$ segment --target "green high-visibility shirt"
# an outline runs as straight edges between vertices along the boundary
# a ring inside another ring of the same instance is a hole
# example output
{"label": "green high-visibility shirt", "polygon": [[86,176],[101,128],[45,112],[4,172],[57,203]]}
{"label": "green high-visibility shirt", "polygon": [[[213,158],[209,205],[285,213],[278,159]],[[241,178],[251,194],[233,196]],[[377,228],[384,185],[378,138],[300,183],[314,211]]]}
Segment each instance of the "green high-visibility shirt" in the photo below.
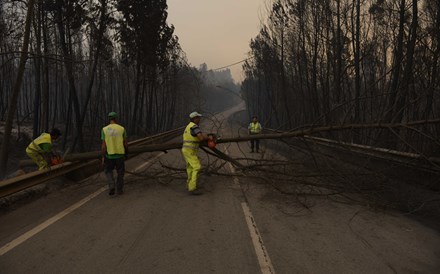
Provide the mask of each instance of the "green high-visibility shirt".
{"label": "green high-visibility shirt", "polygon": [[44,152],[48,153],[52,151],[52,144],[48,143],[43,143],[38,145]]}

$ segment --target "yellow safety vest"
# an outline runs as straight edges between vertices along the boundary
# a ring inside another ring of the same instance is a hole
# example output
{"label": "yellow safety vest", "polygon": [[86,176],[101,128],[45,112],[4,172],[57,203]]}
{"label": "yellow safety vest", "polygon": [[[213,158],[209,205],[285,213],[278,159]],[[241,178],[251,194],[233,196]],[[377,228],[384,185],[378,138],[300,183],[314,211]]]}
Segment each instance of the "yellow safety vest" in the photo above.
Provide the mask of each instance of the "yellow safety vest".
{"label": "yellow safety vest", "polygon": [[28,150],[32,152],[45,153],[40,147],[39,145],[45,143],[52,144],[52,142],[50,134],[46,133],[43,133],[33,141],[31,142],[27,148],[27,150]]}
{"label": "yellow safety vest", "polygon": [[255,123],[251,122],[250,125],[250,132],[256,134],[260,133],[261,131],[261,126],[259,122]]}
{"label": "yellow safety vest", "polygon": [[185,129],[183,136],[183,144],[182,148],[194,149],[198,149],[199,147],[200,141],[196,135],[195,137],[191,135],[191,128],[196,125],[195,123],[191,122],[190,122]]}
{"label": "yellow safety vest", "polygon": [[117,124],[111,124],[103,128],[104,138],[105,144],[106,142],[107,153],[108,155],[119,154],[125,154],[124,140],[124,136],[125,128]]}

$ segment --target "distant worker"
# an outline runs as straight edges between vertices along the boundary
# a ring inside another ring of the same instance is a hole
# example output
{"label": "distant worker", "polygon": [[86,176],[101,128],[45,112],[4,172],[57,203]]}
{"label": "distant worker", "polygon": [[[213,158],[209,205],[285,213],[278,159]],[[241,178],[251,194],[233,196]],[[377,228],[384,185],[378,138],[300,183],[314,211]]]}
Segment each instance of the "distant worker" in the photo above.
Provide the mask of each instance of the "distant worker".
{"label": "distant worker", "polygon": [[[104,166],[104,171],[108,181],[109,187],[109,195],[112,196],[115,194],[115,187],[117,194],[123,194],[125,166],[125,159],[128,152],[127,134],[125,128],[118,124],[116,120],[117,116],[118,116],[116,112],[111,112],[107,115],[111,123],[102,129],[101,133],[102,147],[102,163]],[[116,187],[113,176],[113,171],[116,168],[117,173]]]}
{"label": "distant worker", "polygon": [[52,151],[53,145],[53,141],[57,140],[61,136],[61,132],[58,128],[53,128],[50,133],[43,133],[29,144],[26,150],[27,155],[37,164],[39,170],[41,170],[50,167],[51,163]]}
{"label": "distant worker", "polygon": [[202,115],[197,112],[193,112],[189,115],[190,123],[186,127],[184,132],[183,137],[182,153],[186,163],[187,179],[187,188],[190,194],[195,195],[199,195],[203,193],[198,189],[197,184],[198,176],[201,169],[201,165],[198,156],[199,145],[201,141],[210,140],[212,139],[212,137],[208,137],[201,132],[199,125]]}
{"label": "distant worker", "polygon": [[[251,123],[249,124],[248,129],[250,135],[254,135],[261,134],[262,130],[263,129],[261,125],[258,121],[256,116],[253,116],[252,119]],[[259,151],[259,140],[257,139],[255,139],[250,141],[251,143],[251,153],[255,152],[254,151],[254,144],[257,154]]]}

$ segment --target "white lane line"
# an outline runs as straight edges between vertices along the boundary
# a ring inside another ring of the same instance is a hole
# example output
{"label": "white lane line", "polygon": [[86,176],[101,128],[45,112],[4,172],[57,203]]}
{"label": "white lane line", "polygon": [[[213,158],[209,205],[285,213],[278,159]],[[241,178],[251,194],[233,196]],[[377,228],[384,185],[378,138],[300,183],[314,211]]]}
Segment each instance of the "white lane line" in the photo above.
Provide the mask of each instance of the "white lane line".
{"label": "white lane line", "polygon": [[247,203],[243,202],[241,203],[245,217],[251,237],[253,244],[258,260],[260,267],[261,272],[264,274],[270,274],[270,273],[274,274],[275,272],[273,267],[268,253],[266,249],[258,229],[254,218],[249,208]]}
{"label": "white lane line", "polygon": [[134,169],[133,172],[136,172],[142,169],[149,164],[154,160],[159,157],[163,155],[165,153],[163,152],[162,152],[158,154],[151,159]]}
{"label": "white lane line", "polygon": [[[257,225],[248,205],[245,201],[241,203],[245,218],[248,228],[257,257],[260,267],[262,274],[275,274],[275,272],[270,259],[269,255],[267,251],[260,233],[258,229]],[[235,173],[235,169],[233,165],[229,162],[229,167],[231,171]],[[237,176],[233,180],[235,185],[240,185]],[[226,154],[229,154],[228,150],[226,148]]]}
{"label": "white lane line", "polygon": [[[24,242],[51,225],[64,217],[70,213],[77,209],[103,192],[109,188],[105,186],[71,206],[40,224],[35,227],[29,231],[23,234],[0,248],[0,256],[4,255],[11,250]],[[145,163],[135,169],[136,171],[142,168],[150,163],[154,160],[159,157],[165,153],[160,153]]]}
{"label": "white lane line", "polygon": [[75,210],[103,192],[107,189],[107,187],[103,187],[98,190],[75,204],[45,221],[34,228],[27,232],[0,248],[0,256],[3,255],[24,242],[43,230],[52,224],[56,222]]}

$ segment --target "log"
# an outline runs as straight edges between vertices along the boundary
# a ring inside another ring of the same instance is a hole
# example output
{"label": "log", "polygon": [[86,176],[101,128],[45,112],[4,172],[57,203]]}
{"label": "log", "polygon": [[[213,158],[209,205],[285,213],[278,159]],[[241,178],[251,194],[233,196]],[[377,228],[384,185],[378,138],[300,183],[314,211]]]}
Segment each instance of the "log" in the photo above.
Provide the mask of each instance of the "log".
{"label": "log", "polygon": [[[434,120],[426,120],[410,122],[405,124],[401,123],[401,124],[351,124],[336,126],[329,126],[317,127],[287,132],[268,134],[263,134],[243,136],[238,137],[224,138],[217,140],[217,144],[236,142],[246,142],[251,140],[264,139],[279,139],[305,136],[314,134],[315,133],[333,131],[360,129],[366,129],[381,128],[385,129],[398,128],[405,128],[422,125],[440,123],[440,119]],[[182,145],[182,142],[176,142],[172,143],[153,144],[145,145],[138,145],[134,147],[129,147],[129,155],[143,153],[147,152],[164,151],[175,149],[181,149]],[[92,152],[80,153],[67,155],[64,160],[72,162],[75,161],[80,161],[92,159],[98,159],[102,157],[102,151],[94,151]],[[23,166],[33,164],[32,160],[21,160],[18,165]],[[207,147],[207,142],[202,142],[201,146]]]}
{"label": "log", "polygon": [[[173,143],[155,144],[138,146],[131,148],[129,146],[129,155],[137,154],[147,152],[164,151],[174,149],[178,149],[182,147],[182,141],[177,143]],[[90,152],[69,154],[64,157],[64,161],[68,162],[81,161],[95,159],[101,159],[102,155],[102,151],[94,151]],[[19,162],[19,166],[25,166],[32,165],[35,163],[31,160],[22,160]]]}

